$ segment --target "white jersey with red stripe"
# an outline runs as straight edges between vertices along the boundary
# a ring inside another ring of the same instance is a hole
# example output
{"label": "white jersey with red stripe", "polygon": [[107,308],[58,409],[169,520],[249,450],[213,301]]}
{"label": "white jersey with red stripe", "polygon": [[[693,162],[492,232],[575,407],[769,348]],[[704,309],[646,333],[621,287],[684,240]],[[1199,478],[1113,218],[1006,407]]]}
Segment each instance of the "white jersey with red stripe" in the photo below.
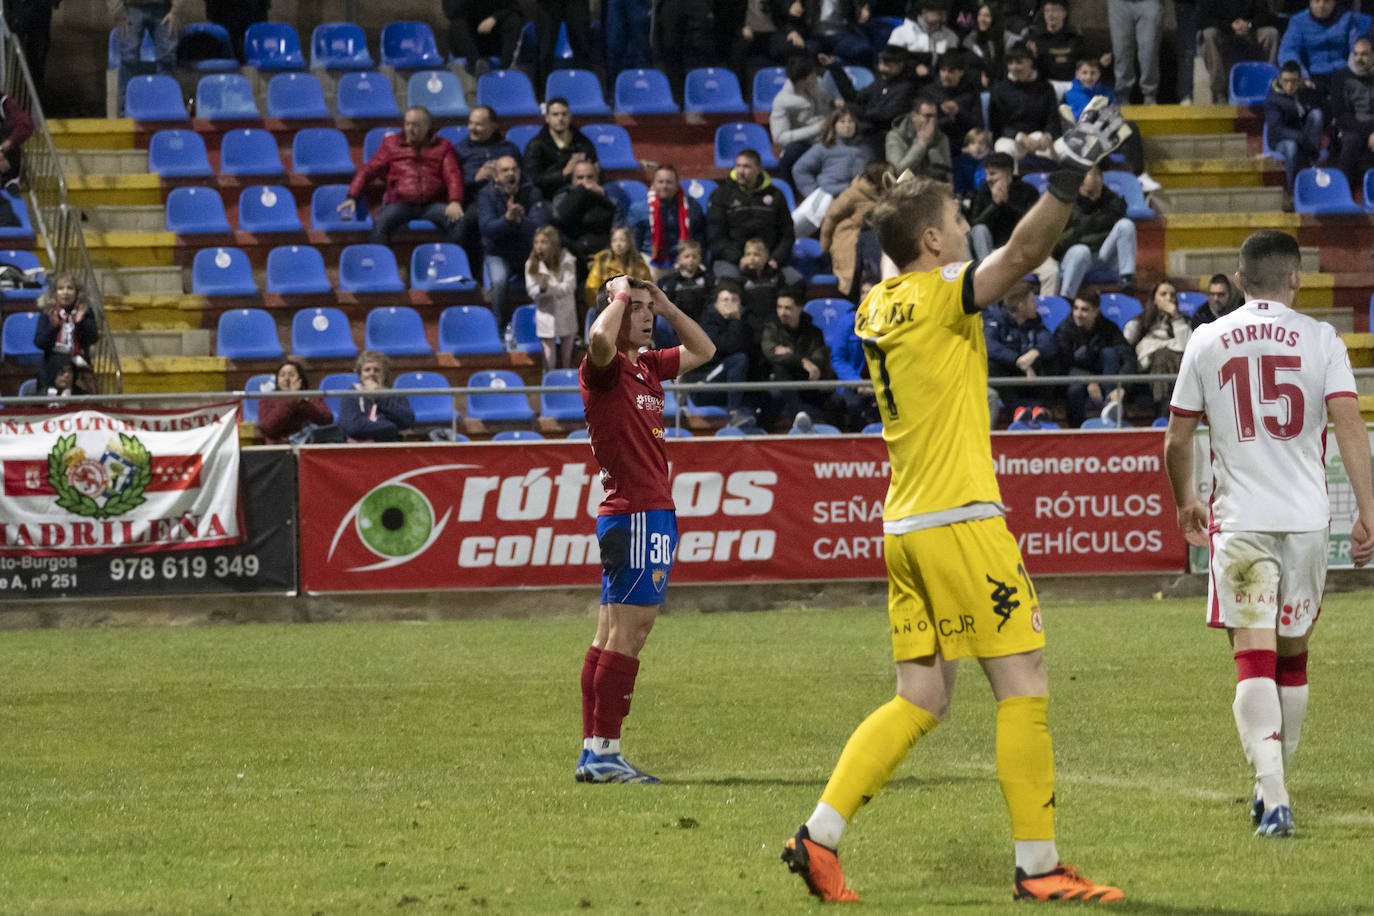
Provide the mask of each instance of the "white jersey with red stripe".
{"label": "white jersey with red stripe", "polygon": [[1333,327],[1271,300],[1253,300],[1194,332],[1186,347],[1171,404],[1172,412],[1187,416],[1207,415],[1210,428],[1213,483],[1211,510],[1213,530],[1278,532],[1311,531],[1329,526],[1330,514],[1324,466],[1329,398],[1357,395],[1347,349]]}

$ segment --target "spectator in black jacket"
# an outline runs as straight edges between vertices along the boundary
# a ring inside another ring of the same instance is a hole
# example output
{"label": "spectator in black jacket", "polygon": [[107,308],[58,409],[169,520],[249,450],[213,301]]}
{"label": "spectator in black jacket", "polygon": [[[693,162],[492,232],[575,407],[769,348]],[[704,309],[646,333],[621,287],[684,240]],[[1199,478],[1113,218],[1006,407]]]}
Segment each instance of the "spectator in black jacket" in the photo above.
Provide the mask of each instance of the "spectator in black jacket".
{"label": "spectator in black jacket", "polygon": [[[760,350],[772,381],[815,381],[833,376],[828,348],[822,332],[805,311],[795,295],[789,292],[777,296],[774,316],[764,325],[760,337]],[[772,417],[795,415],[799,409],[824,410],[831,392],[819,390],[780,389],[772,393],[773,402],[769,425]]]}
{"label": "spectator in black jacket", "polygon": [[1040,16],[1025,32],[1026,44],[1035,56],[1035,66],[1040,76],[1053,82],[1069,83],[1073,80],[1077,62],[1085,56],[1085,41],[1077,29],[1067,23],[1069,12],[1067,0],[1045,0],[1041,7]]}
{"label": "spectator in black jacket", "polygon": [[657,282],[660,288],[675,305],[695,321],[700,323],[711,296],[712,286],[711,276],[703,265],[703,246],[696,240],[688,239],[678,244],[676,261],[672,272],[663,275]]}
{"label": "spectator in black jacket", "polygon": [[1210,323],[1233,310],[1242,303],[1230,281],[1224,273],[1216,273],[1209,280],[1207,290],[1207,301],[1198,307],[1190,318],[1190,327],[1194,330],[1204,324]]}
{"label": "spectator in black jacket", "polygon": [[905,52],[897,48],[886,47],[878,54],[877,71],[873,82],[861,90],[857,90],[837,58],[824,54],[819,57],[820,61],[827,69],[845,103],[846,109],[855,116],[860,137],[870,146],[874,158],[881,158],[883,138],[894,120],[904,115],[910,110],[915,91],[913,79],[907,68]]}
{"label": "spectator in black jacket", "polygon": [[[988,357],[990,377],[1007,377],[1030,378],[1040,375],[1053,375],[1057,368],[1057,351],[1053,336],[1045,326],[1038,310],[1035,293],[1028,284],[1018,283],[1004,298],[1002,302],[987,309],[984,315],[984,333]],[[1041,405],[1049,392],[1038,385],[1000,388],[1003,402],[1011,407]]]}
{"label": "spectator in black jacket", "polygon": [[360,381],[355,385],[356,394],[341,396],[337,423],[351,441],[391,442],[399,440],[401,431],[414,426],[414,414],[407,397],[401,396],[380,397],[366,392],[389,387],[389,359],[384,353],[368,350],[358,356],[355,366]]}
{"label": "spectator in black jacket", "polygon": [[475,77],[491,70],[489,57],[498,56],[500,69],[509,69],[513,62],[516,48],[524,22],[519,7],[507,0],[443,0],[442,8],[449,25],[449,35],[452,57],[465,59],[467,71]]}
{"label": "spectator in black jacket", "polygon": [[1264,103],[1265,124],[1270,145],[1283,158],[1286,177],[1286,208],[1291,210],[1291,196],[1297,171],[1312,165],[1318,158],[1321,150],[1324,121],[1322,106],[1325,100],[1322,94],[1310,84],[1304,82],[1300,66],[1295,61],[1287,61],[1270,87]]}
{"label": "spectator in black jacket", "polygon": [[[994,250],[1006,244],[1018,222],[1041,197],[1035,187],[1015,176],[1013,159],[1004,153],[994,153],[987,158],[985,168],[986,182],[974,191],[968,213],[970,254],[977,259],[985,258]],[[1035,271],[1043,295],[1055,295],[1058,284],[1058,268],[1053,259],[1048,259]]]}
{"label": "spectator in black jacket", "polygon": [[981,101],[981,85],[976,71],[971,79],[966,77],[967,52],[953,49],[941,56],[937,66],[937,79],[922,89],[921,96],[932,100],[939,110],[938,125],[949,140],[951,150],[964,147],[969,130],[984,128],[984,122]]}
{"label": "spectator in black jacket", "polygon": [[1049,82],[1036,74],[1033,55],[1024,44],[1018,44],[1007,51],[1007,77],[993,84],[990,93],[989,126],[996,138],[995,150],[1009,154],[1018,161],[1030,154],[1051,159],[1054,140],[1060,130],[1060,119],[1056,94]]}
{"label": "spectator in black jacket", "polygon": [[1203,0],[1199,5],[1199,21],[1202,29],[1204,62],[1208,70],[1213,104],[1226,104],[1229,98],[1229,72],[1235,64],[1242,61],[1262,61],[1275,64],[1279,41],[1279,31],[1274,26],[1268,0]]}
{"label": "spectator in black jacket", "polygon": [[715,277],[739,277],[738,263],[743,254],[745,241],[755,237],[762,239],[770,252],[769,264],[778,269],[790,262],[795,236],[793,220],[785,198],[771,183],[770,177],[763,170],[758,152],[747,148],[738,154],[730,177],[721,181],[711,195],[707,211],[708,230],[707,235],[713,260],[712,266]]}
{"label": "spectator in black jacket", "polygon": [[1085,176],[1067,225],[1052,253],[1060,263],[1060,295],[1071,300],[1075,296],[1085,275],[1093,268],[1112,270],[1117,274],[1123,292],[1133,293],[1137,248],[1136,228],[1126,214],[1125,200],[1104,185],[1100,169],[1095,166]]}
{"label": "spectator in black jacket", "polygon": [[[1132,373],[1136,370],[1134,348],[1128,343],[1117,325],[1101,314],[1099,295],[1087,290],[1074,297],[1070,318],[1061,322],[1052,334],[1066,375],[1107,375]],[[1101,383],[1095,382],[1070,384],[1067,389],[1067,420],[1070,427],[1079,428],[1088,414],[1101,412],[1103,419],[1119,423],[1124,390],[1119,383]]]}
{"label": "spectator in black jacket", "polygon": [[556,194],[550,207],[550,223],[558,229],[564,246],[583,265],[582,272],[589,257],[609,246],[611,231],[614,227],[623,223],[623,217],[600,183],[600,169],[596,162],[585,160],[574,163],[570,184]]}
{"label": "spectator in black jacket", "polygon": [[1354,42],[1347,69],[1335,82],[1336,90],[1333,96],[1333,107],[1339,133],[1340,153],[1340,168],[1345,173],[1352,188],[1359,189],[1366,169],[1374,165],[1374,45],[1368,37],[1362,37]]}
{"label": "spectator in black jacket", "polygon": [[[715,288],[713,304],[703,314],[700,324],[715,346],[715,355],[705,364],[682,375],[683,382],[742,382],[747,380],[752,356],[756,348],[756,339],[743,317],[740,285],[732,280],[721,280]],[[753,412],[745,409],[744,393],[740,391],[724,392],[703,392],[691,396],[695,403],[711,406],[724,406],[730,411],[732,426],[753,420]]]}
{"label": "spectator in black jacket", "polygon": [[595,144],[572,125],[570,109],[567,100],[561,97],[553,97],[545,103],[545,125],[526,145],[523,156],[525,173],[536,186],[545,200],[551,200],[558,191],[570,183],[573,166],[580,161],[598,161]]}

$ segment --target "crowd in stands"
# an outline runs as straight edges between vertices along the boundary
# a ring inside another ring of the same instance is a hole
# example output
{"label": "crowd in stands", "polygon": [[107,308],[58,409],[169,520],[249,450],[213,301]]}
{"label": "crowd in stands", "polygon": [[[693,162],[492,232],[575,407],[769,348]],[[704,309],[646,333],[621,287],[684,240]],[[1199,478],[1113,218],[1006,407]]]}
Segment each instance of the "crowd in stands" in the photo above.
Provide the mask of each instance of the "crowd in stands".
{"label": "crowd in stands", "polygon": [[[881,256],[866,217],[886,182],[905,172],[952,183],[971,227],[970,257],[981,258],[1003,243],[1038,197],[1062,127],[1061,102],[1076,116],[1092,98],[1153,103],[1160,95],[1161,0],[1107,0],[1111,47],[1094,45],[1075,27],[1068,0],[876,0],[719,2],[684,0],[651,10],[652,0],[604,0],[601,23],[591,23],[586,0],[541,0],[532,4],[442,0],[451,52],[471,76],[513,67],[532,33],[536,91],[555,66],[591,69],[609,86],[620,70],[657,65],[679,92],[689,68],[727,63],[746,85],[760,66],[785,68],[767,118],[772,149],[742,149],[708,196],[691,197],[671,164],[651,169],[647,201],[609,192],[595,144],[580,128],[565,97],[543,98],[543,126],[521,147],[507,139],[497,110],[475,105],[458,143],[439,136],[428,110],[414,106],[355,175],[337,211],[352,218],[380,184],[383,204],[373,215],[372,241],[388,245],[394,230],[420,218],[464,250],[498,322],[508,324],[517,305],[532,301],[546,368],[569,368],[598,284],[619,273],[656,281],[717,343],[717,357],[693,376],[712,381],[859,378],[863,354],[817,327],[805,305],[814,263],[804,276],[794,261],[799,243],[815,237],[841,297],[853,303],[881,276]],[[1225,99],[1230,68],[1246,61],[1281,62],[1264,99],[1267,144],[1286,164],[1290,190],[1298,169],[1330,159],[1356,184],[1374,160],[1374,53],[1367,15],[1336,8],[1333,0],[1310,0],[1307,9],[1274,12],[1266,0],[1175,3],[1180,42],[1178,100],[1191,102],[1194,36],[1199,40],[1214,99]],[[1114,323],[1103,310],[1098,287],[1135,293],[1136,231],[1124,198],[1096,168],[1084,179],[1071,221],[1046,262],[986,320],[990,366],[997,376],[1174,371],[1190,327],[1168,283],[1155,288],[1130,320]],[[122,58],[121,88],[145,33],[152,35],[158,70],[175,66],[177,28],[185,22],[185,2],[108,0]],[[801,408],[851,429],[873,415],[852,392],[815,397],[782,392],[755,400],[737,393],[696,399],[724,407],[740,425],[771,421]],[[1168,392],[1093,383],[1073,387],[1055,403],[1075,426],[1099,410],[1116,419],[1130,395],[1159,409]],[[208,17],[226,27],[241,58],[246,29],[270,14],[270,1],[205,4]],[[26,126],[7,100],[0,126],[0,173],[14,169]],[[1150,191],[1138,130],[1108,167],[1132,174]],[[1030,386],[1002,391],[1008,410],[1049,406],[1051,392]],[[1053,324],[1042,319],[1044,299],[1059,296],[1068,306]],[[559,25],[565,28],[569,54],[555,61]],[[1215,316],[1210,301],[1193,312],[1195,321]],[[281,372],[304,379],[303,366],[282,365]],[[855,67],[871,67],[871,81],[858,81]],[[610,54],[594,50],[597,31]]]}

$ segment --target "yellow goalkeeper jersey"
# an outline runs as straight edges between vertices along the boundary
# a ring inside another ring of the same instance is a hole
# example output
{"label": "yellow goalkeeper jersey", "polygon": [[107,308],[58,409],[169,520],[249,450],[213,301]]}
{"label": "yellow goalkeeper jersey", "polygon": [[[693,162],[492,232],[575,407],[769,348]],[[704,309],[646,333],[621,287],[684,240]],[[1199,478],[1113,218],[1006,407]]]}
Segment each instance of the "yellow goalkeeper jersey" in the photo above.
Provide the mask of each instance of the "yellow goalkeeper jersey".
{"label": "yellow goalkeeper jersey", "polygon": [[882,418],[892,471],[884,512],[885,523],[980,502],[1001,503],[991,452],[987,392],[988,364],[981,312],[973,302],[973,262],[963,262],[926,272],[909,272],[874,286],[856,312],[856,334],[861,339]]}

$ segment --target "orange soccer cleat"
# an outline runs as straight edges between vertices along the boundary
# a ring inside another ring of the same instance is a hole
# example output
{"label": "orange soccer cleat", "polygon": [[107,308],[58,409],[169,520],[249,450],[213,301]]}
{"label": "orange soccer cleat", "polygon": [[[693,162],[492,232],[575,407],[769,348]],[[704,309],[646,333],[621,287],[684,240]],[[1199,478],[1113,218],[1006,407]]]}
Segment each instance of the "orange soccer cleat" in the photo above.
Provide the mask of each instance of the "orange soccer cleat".
{"label": "orange soccer cleat", "polygon": [[1054,869],[1041,875],[1029,876],[1020,868],[1015,870],[1013,899],[1035,899],[1045,901],[1073,900],[1078,901],[1114,901],[1123,899],[1124,895],[1120,888],[1096,884],[1079,875],[1075,868],[1061,863]]}
{"label": "orange soccer cleat", "polygon": [[859,896],[846,885],[838,857],[836,852],[810,839],[808,829],[803,825],[794,837],[787,840],[781,859],[793,873],[800,875],[805,882],[810,893],[825,902],[844,902],[859,901]]}

